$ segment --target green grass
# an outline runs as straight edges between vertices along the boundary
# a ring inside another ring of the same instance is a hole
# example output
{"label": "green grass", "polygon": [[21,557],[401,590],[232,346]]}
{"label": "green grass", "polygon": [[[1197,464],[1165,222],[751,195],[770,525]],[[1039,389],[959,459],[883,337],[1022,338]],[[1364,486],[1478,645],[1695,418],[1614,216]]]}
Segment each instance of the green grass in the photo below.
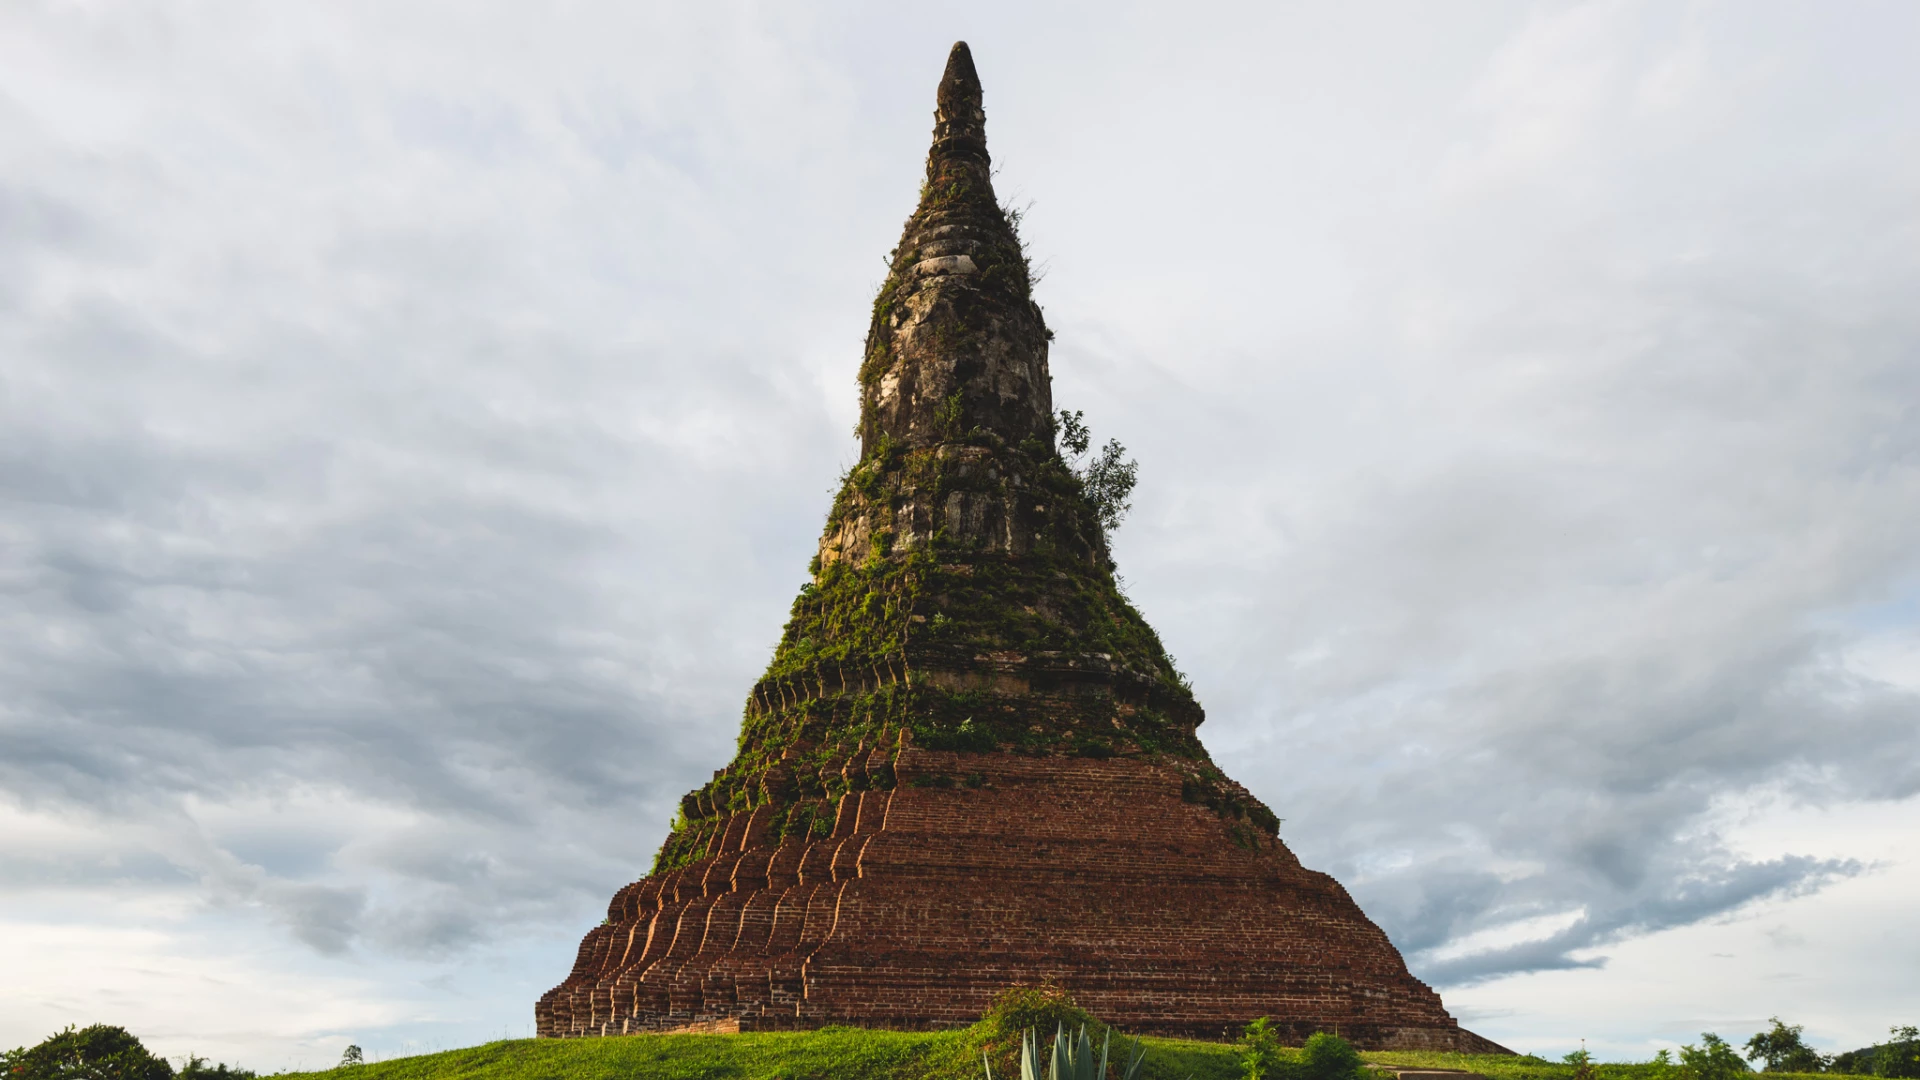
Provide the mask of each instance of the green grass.
{"label": "green grass", "polygon": [[[1443,1052],[1363,1051],[1362,1056],[1368,1063],[1395,1066],[1462,1070],[1481,1074],[1493,1080],[1571,1080],[1575,1073],[1574,1065],[1546,1061],[1530,1055],[1471,1055]],[[1594,1080],[1682,1080],[1682,1073],[1673,1065],[1594,1063]],[[1765,1080],[1835,1080],[1831,1074],[1766,1073]]]}
{"label": "green grass", "polygon": [[[812,1032],[723,1035],[640,1035],[568,1040],[515,1040],[311,1073],[279,1074],[283,1077],[323,1080],[753,1080],[982,1080],[977,1043],[968,1031],[899,1032],[830,1028]],[[1147,1039],[1148,1056],[1142,1073],[1144,1080],[1235,1080],[1240,1074],[1236,1049],[1226,1045],[1167,1039]]]}
{"label": "green grass", "polygon": [[917,1075],[910,1071],[939,1041],[957,1042],[959,1033],[910,1033],[826,1028],[815,1032],[724,1035],[642,1035],[560,1040],[509,1040],[464,1049],[389,1060],[313,1073],[284,1075],[344,1080],[648,1080],[654,1078],[784,1080],[823,1077],[851,1080]]}
{"label": "green grass", "polygon": [[[318,1072],[279,1075],[317,1080],[842,1080],[981,1080],[979,1040],[973,1031],[907,1032],[829,1028],[810,1032],[725,1035],[641,1035],[561,1040],[514,1040]],[[1237,1080],[1243,1074],[1235,1045],[1148,1037],[1143,1080]],[[1435,1052],[1367,1052],[1361,1056],[1373,1064],[1467,1070],[1498,1080],[1571,1080],[1574,1067],[1526,1056],[1469,1055]],[[1658,1065],[1596,1065],[1596,1080],[1677,1080],[1677,1070],[1660,1071]],[[1803,1080],[1798,1074],[1767,1074],[1767,1080]],[[1282,1050],[1283,1060],[1296,1060],[1298,1050]],[[996,1063],[996,1080],[1004,1075]]]}

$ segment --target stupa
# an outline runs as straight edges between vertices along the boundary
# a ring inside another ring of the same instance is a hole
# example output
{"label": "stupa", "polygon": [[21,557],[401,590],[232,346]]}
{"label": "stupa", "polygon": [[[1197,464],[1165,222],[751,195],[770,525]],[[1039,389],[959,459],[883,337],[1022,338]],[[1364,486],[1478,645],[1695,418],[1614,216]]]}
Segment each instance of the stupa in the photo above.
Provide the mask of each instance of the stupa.
{"label": "stupa", "polygon": [[1045,326],[1021,244],[991,185],[980,84],[966,44],[954,45],[939,90],[925,182],[875,303],[859,378],[861,459],[845,478],[767,674],[749,692],[736,759],[687,797],[650,874],[615,894],[604,924],[586,934],[571,974],[535,1006],[541,1037],[803,1028],[834,1024],[913,1029],[968,1024],[1006,986],[1054,981],[1122,1031],[1219,1037],[1264,1014],[1291,1039],[1333,1029],[1364,1047],[1499,1051],[1459,1026],[1336,880],[1304,868],[1279,838],[1277,816],[1216,766],[1195,735],[1204,713],[1153,631],[1119,590],[1098,510],[1057,448]]}

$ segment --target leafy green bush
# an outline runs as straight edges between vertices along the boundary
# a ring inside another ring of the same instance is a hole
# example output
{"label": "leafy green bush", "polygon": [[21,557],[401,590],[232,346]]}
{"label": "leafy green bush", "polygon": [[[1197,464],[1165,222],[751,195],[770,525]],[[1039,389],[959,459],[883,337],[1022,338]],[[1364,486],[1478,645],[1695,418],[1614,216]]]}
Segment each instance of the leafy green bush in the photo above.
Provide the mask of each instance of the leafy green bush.
{"label": "leafy green bush", "polygon": [[137,1038],[121,1027],[96,1024],[80,1030],[69,1027],[34,1046],[0,1054],[0,1070],[11,1080],[172,1080],[175,1072],[166,1060],[151,1055]]}
{"label": "leafy green bush", "polygon": [[1264,1080],[1279,1059],[1280,1045],[1276,1034],[1271,1030],[1269,1017],[1262,1016],[1247,1025],[1240,1040],[1241,1056],[1245,1080]]}
{"label": "leafy green bush", "polygon": [[1338,1034],[1319,1032],[1309,1037],[1304,1046],[1299,1075],[1302,1080],[1357,1080],[1362,1075],[1363,1061],[1355,1048]]}
{"label": "leafy green bush", "polygon": [[1056,984],[1046,983],[1038,986],[1016,986],[999,993],[981,1017],[991,1039],[1021,1038],[1030,1030],[1067,1030],[1084,1026],[1089,1027],[1097,1034],[1104,1032],[1105,1026],[1076,1004],[1068,991]]}

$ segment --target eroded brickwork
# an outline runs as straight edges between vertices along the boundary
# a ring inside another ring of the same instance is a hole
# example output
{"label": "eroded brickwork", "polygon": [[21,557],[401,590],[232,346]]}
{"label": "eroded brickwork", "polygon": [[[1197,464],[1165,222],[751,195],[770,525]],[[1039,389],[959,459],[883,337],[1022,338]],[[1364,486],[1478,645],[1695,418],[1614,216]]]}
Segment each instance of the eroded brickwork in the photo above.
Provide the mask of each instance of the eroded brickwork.
{"label": "eroded brickwork", "polygon": [[1469,1048],[1479,1043],[1451,1021],[1434,992],[1408,974],[1397,951],[1332,878],[1304,868],[1277,839],[1231,832],[1228,818],[1182,797],[1182,772],[1153,762],[918,750],[908,745],[876,748],[858,768],[890,766],[898,784],[843,795],[830,835],[775,847],[757,841],[757,811],[730,816],[715,854],[626,887],[609,906],[610,923],[588,934],[569,979],[542,999],[536,1011],[543,1036],[581,1036],[656,1030],[758,1030],[842,1024],[914,1028],[970,1024],[996,992],[1011,984],[1057,980],[1094,1013],[1128,1031],[1220,1037],[1263,1014],[1295,1037],[1335,1029],[1365,1046]]}
{"label": "eroded brickwork", "polygon": [[1205,714],[1152,630],[1119,590],[1099,515],[1055,442],[1045,326],[1015,227],[993,195],[979,82],[965,44],[955,46],[940,89],[926,183],[875,304],[861,376],[863,456],[836,497],[812,570],[765,677],[750,691],[737,758],[687,797],[651,874],[616,894],[605,924],[586,935],[572,973],[535,1008],[542,1037],[670,1030],[733,1031],[843,1024],[911,1028],[968,1024],[1007,985],[1057,980],[1097,1015],[1129,1031],[1220,1037],[1263,1014],[1294,1039],[1333,1029],[1368,1047],[1498,1049],[1460,1028],[1336,881],[1302,867],[1279,839],[1276,815],[1215,767],[1195,733]]}

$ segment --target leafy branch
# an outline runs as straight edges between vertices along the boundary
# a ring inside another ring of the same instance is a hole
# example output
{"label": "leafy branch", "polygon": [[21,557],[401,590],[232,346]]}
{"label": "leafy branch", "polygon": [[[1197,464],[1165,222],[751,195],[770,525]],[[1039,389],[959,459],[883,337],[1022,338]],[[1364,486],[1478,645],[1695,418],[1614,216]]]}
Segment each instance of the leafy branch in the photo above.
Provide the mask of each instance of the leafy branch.
{"label": "leafy branch", "polygon": [[1126,458],[1126,448],[1116,439],[1109,439],[1097,455],[1088,459],[1093,437],[1084,422],[1082,411],[1060,410],[1055,419],[1060,445],[1070,470],[1080,483],[1097,516],[1103,531],[1109,535],[1118,528],[1131,508],[1130,496],[1137,482],[1138,462]]}

